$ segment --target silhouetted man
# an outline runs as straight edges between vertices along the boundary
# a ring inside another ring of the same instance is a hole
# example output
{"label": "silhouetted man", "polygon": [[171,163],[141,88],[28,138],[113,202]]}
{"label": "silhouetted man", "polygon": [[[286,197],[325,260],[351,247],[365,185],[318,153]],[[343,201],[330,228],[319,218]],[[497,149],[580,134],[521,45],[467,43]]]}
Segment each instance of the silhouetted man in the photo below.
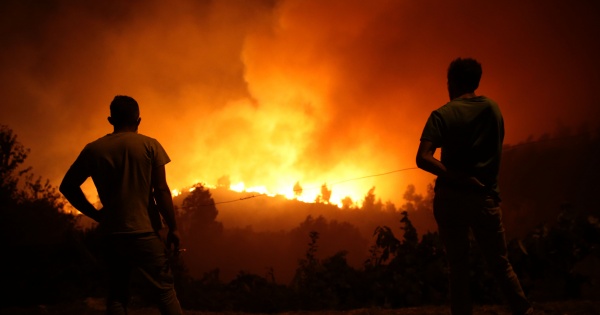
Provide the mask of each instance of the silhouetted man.
{"label": "silhouetted man", "polygon": [[[498,176],[504,135],[503,119],[497,104],[485,96],[477,96],[473,93],[478,87],[482,72],[481,66],[476,60],[459,58],[451,62],[447,74],[447,80],[450,102],[432,112],[423,130],[416,159],[418,167],[437,176],[433,206],[434,214],[446,251],[450,269],[450,285],[451,307],[453,315],[472,314],[472,304],[469,292],[469,235],[471,231],[504,293],[514,314],[532,314],[533,311],[523,292],[518,279],[507,257],[507,249],[499,204]],[[441,161],[433,156],[437,148],[441,148]]]}
{"label": "silhouetted man", "polygon": [[[157,140],[137,133],[138,127],[141,121],[138,104],[133,98],[126,96],[116,96],[110,105],[110,116],[108,120],[114,127],[114,132],[87,144],[66,174],[60,186],[60,190],[69,202],[81,212],[99,223],[99,230],[103,233],[106,247],[109,276],[109,293],[107,299],[107,314],[125,314],[129,297],[128,289],[130,272],[135,269],[139,270],[156,294],[161,314],[183,314],[174,289],[174,281],[168,262],[168,252],[172,244],[176,254],[179,249],[179,236],[176,225],[171,194],[166,179],[165,166],[170,160],[164,149]],[[88,201],[80,187],[90,175],[96,187],[103,207],[99,211]],[[161,214],[168,227],[167,246],[158,236]]]}

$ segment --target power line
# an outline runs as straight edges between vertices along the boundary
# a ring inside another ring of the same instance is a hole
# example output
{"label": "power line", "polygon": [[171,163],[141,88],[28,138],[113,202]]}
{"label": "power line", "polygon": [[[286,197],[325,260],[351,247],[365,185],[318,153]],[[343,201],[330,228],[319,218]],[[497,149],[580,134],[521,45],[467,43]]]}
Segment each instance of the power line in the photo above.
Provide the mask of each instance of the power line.
{"label": "power line", "polygon": [[[411,170],[415,170],[419,168],[415,167],[409,167],[411,168],[406,168],[394,170],[382,173],[375,174],[358,177],[346,179],[334,182],[330,185],[337,185],[343,183],[360,180],[368,178],[383,176],[391,174]],[[258,194],[230,200],[217,202],[209,204],[199,205],[202,206],[209,206],[236,202],[263,196],[267,196],[267,194]],[[316,189],[316,187],[311,187],[307,189]],[[296,192],[301,190],[292,190]]]}
{"label": "power line", "polygon": [[419,168],[417,167],[412,167],[408,168],[405,168],[391,171],[383,173],[370,175],[359,177],[344,180],[332,183],[332,187],[334,185],[351,181],[354,181],[373,177],[377,177],[386,175],[394,173],[406,171],[411,170],[415,170]]}
{"label": "power line", "polygon": [[[541,139],[513,145],[507,145],[503,148],[503,152],[512,151],[527,146],[534,145],[539,143],[559,141],[566,140],[583,136],[589,136],[590,132],[586,133],[582,133],[571,135],[564,137]],[[410,170],[417,170],[419,167],[409,167],[376,174],[369,175],[341,180],[334,182],[330,185],[332,186],[348,182],[360,180],[368,178],[383,176],[395,173],[402,172]],[[267,194],[257,194],[236,199],[211,203],[213,204],[201,205],[202,206],[207,206],[230,203],[236,202],[263,196],[267,196]],[[303,188],[298,189],[293,189],[294,192],[300,192],[306,190]],[[313,187],[315,186],[306,188],[307,190],[321,188],[319,187]]]}
{"label": "power line", "polygon": [[227,201],[223,201],[210,204],[210,205],[214,205],[221,204],[229,203],[246,200],[249,199],[262,196],[266,196],[266,194],[259,194],[257,195],[253,195],[240,198]]}
{"label": "power line", "polygon": [[[377,177],[387,175],[394,173],[406,171],[411,170],[415,170],[419,168],[417,167],[409,167],[411,168],[407,168],[399,169],[382,173],[369,175],[358,177],[342,180],[335,182],[331,183],[331,186],[337,185],[343,183],[360,180],[368,178]],[[295,189],[292,191],[296,192],[305,190],[303,188],[300,190]],[[318,187],[310,187],[306,189],[315,189]]]}

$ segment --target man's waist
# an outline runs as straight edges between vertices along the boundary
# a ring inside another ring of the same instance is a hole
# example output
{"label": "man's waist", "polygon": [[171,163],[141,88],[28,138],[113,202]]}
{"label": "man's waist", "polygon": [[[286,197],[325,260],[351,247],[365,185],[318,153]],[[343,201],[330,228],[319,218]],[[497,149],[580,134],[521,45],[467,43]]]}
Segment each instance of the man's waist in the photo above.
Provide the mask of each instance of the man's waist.
{"label": "man's waist", "polygon": [[436,180],[435,190],[443,189],[482,194],[488,194],[496,196],[500,195],[499,194],[497,184],[494,183],[490,184],[486,184],[482,186],[471,183],[466,183],[458,182],[443,178],[438,177]]}

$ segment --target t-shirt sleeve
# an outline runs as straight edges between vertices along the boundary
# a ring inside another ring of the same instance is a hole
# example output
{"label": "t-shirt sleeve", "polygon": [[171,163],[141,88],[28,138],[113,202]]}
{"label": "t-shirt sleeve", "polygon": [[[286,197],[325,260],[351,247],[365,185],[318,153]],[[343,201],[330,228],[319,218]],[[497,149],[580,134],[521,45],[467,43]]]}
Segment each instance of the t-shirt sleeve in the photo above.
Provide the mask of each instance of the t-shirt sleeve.
{"label": "t-shirt sleeve", "polygon": [[159,142],[155,140],[154,147],[154,158],[153,165],[154,167],[159,166],[161,166],[165,165],[171,161],[165,150]]}
{"label": "t-shirt sleeve", "polygon": [[90,151],[87,145],[77,157],[69,169],[69,172],[80,177],[84,177],[86,178],[92,175],[90,164],[91,163],[90,156]]}
{"label": "t-shirt sleeve", "polygon": [[425,140],[429,141],[433,143],[435,147],[441,147],[443,143],[443,138],[442,133],[443,135],[444,124],[443,120],[441,116],[437,111],[433,111],[430,115],[426,123],[424,128],[420,139],[421,141]]}

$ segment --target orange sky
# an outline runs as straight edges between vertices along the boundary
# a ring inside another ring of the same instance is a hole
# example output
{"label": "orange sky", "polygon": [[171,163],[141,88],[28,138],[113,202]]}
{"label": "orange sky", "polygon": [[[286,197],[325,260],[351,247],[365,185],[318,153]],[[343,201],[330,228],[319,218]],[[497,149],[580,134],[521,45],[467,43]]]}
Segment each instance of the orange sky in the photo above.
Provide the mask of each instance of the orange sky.
{"label": "orange sky", "polygon": [[[112,131],[106,119],[109,104],[115,94],[128,94],[139,100],[142,120],[140,132],[160,140],[173,160],[166,169],[171,188],[182,188],[198,181],[215,184],[218,178],[227,174],[233,183],[244,182],[246,187],[263,186],[271,192],[290,192],[298,180],[307,194],[319,194],[320,185],[414,166],[414,156],[423,124],[430,112],[446,102],[445,73],[448,62],[459,56],[477,58],[485,68],[479,92],[497,100],[505,116],[507,144],[555,130],[557,125],[576,125],[585,121],[596,122],[600,116],[597,92],[600,85],[600,5],[595,1],[572,2],[558,1],[411,1],[295,0],[273,1],[174,1],[168,6],[162,1],[28,1],[10,0],[1,2],[0,90],[3,97],[0,109],[0,123],[10,126],[31,151],[28,161],[35,173],[51,180],[55,186],[85,144]],[[372,185],[381,198],[399,203],[407,184],[415,183],[420,193],[433,178],[416,169],[404,172],[334,185],[332,198],[364,196]]]}

